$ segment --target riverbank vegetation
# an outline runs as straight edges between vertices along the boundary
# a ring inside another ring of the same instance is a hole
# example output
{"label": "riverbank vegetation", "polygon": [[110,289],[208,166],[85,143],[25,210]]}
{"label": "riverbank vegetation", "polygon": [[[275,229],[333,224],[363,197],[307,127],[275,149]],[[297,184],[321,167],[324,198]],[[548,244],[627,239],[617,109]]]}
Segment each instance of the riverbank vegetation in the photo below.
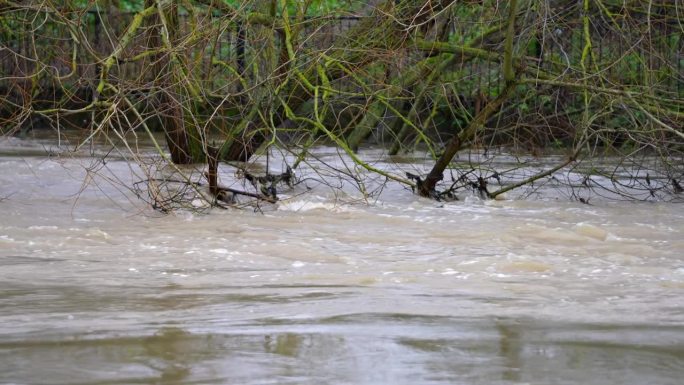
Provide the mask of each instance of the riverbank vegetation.
{"label": "riverbank vegetation", "polygon": [[[74,150],[96,139],[104,140],[113,151],[140,156],[132,139],[143,136],[155,143],[157,166],[171,166],[179,171],[172,181],[149,176],[144,180],[152,206],[165,210],[160,193],[170,183],[182,183],[194,190],[204,183],[209,189],[198,194],[214,205],[232,204],[236,195],[273,203],[281,190],[294,187],[298,167],[312,160],[312,148],[321,145],[333,146],[356,167],[345,177],[356,179],[370,174],[435,200],[455,199],[460,191],[474,191],[484,198],[495,198],[522,186],[564,178],[577,188],[609,191],[613,196],[642,200],[670,200],[679,197],[684,179],[684,3],[680,0],[621,1],[493,0],[379,0],[357,1],[329,0],[182,0],[74,1],[8,1],[0,4],[0,125],[3,135],[25,136],[36,130],[52,130],[58,139],[67,129],[82,132]],[[379,147],[390,161],[414,152],[426,153],[431,167],[421,173],[378,167],[358,153],[366,146]],[[282,173],[254,173],[248,167],[260,154],[283,153]],[[220,168],[233,167],[246,188],[238,189],[220,185]],[[505,169],[492,167],[499,155],[518,160]],[[529,168],[543,154],[554,154],[555,163]],[[179,170],[187,164],[203,171],[192,175]],[[572,198],[586,203],[588,198],[573,193]],[[188,199],[183,193],[172,199]]]}

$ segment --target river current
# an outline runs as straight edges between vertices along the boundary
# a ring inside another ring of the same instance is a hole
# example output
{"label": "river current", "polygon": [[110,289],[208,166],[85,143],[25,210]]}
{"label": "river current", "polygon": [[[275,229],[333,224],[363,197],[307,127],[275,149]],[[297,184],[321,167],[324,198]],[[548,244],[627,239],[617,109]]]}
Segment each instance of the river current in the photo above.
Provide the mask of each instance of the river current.
{"label": "river current", "polygon": [[629,384],[682,384],[684,371],[684,211],[678,203],[634,203],[593,200],[590,206],[561,197],[482,201],[473,195],[448,204],[417,198],[406,189],[390,186],[371,201],[361,202],[352,194],[316,189],[286,196],[277,204],[251,208],[157,214],[122,187],[135,179],[135,167],[122,158],[102,162],[90,157],[40,157],[24,149],[13,155],[6,146],[0,161],[0,384]]}

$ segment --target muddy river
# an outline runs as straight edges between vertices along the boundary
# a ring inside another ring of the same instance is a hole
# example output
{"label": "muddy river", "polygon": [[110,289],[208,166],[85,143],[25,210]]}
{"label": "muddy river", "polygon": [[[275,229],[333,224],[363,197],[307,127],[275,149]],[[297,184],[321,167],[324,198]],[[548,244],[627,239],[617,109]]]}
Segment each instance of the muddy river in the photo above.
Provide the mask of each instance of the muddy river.
{"label": "muddy river", "polygon": [[199,213],[184,209],[165,216],[156,213],[122,187],[136,176],[129,162],[115,159],[103,163],[87,157],[51,157],[5,152],[0,158],[0,384],[663,384],[681,385],[684,374],[684,209],[677,203],[634,203],[594,200],[588,206],[562,196],[488,201],[472,197],[449,203],[419,199],[403,188],[390,186],[379,196],[367,202],[320,188],[288,196],[275,205]]}

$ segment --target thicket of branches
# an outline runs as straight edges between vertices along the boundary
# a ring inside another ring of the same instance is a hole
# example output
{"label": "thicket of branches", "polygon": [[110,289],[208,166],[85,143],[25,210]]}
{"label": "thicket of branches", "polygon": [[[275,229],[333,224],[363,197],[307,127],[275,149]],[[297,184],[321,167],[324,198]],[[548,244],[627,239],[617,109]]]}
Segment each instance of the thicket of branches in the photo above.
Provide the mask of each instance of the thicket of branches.
{"label": "thicket of branches", "polygon": [[[422,196],[446,200],[460,189],[472,189],[489,198],[538,181],[559,180],[558,173],[572,174],[567,183],[577,188],[601,189],[632,199],[671,199],[683,191],[680,182],[684,175],[684,2],[680,0],[582,0],[578,1],[536,0],[434,0],[326,1],[256,0],[236,2],[217,0],[165,0],[111,1],[6,1],[0,5],[0,128],[5,135],[21,135],[33,129],[51,128],[59,135],[69,128],[83,130],[83,143],[102,136],[116,149],[138,155],[130,137],[145,135],[155,143],[162,164],[205,164],[211,200],[231,201],[227,196],[242,193],[261,200],[276,200],[275,183],[292,185],[296,168],[308,159],[313,145],[335,145],[364,171],[410,187]],[[243,168],[242,176],[259,188],[254,194],[221,187],[216,176],[221,162],[247,162],[274,147],[293,155],[281,175],[252,175]],[[428,153],[433,166],[426,176],[377,168],[357,154],[360,147],[368,143],[379,144],[390,156],[416,150]],[[521,173],[522,164],[500,171],[491,166],[500,154],[535,157],[550,152],[558,156],[557,164]],[[455,161],[458,152],[478,153],[471,162]],[[156,132],[164,132],[165,143],[156,140]],[[188,176],[188,186],[198,183]]]}

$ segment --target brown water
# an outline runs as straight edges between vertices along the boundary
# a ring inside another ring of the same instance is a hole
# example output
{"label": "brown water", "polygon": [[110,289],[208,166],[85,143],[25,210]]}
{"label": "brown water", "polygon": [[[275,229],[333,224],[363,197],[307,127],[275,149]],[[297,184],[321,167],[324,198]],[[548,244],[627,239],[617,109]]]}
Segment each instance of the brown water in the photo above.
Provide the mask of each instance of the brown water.
{"label": "brown water", "polygon": [[353,193],[335,196],[317,190],[285,200],[258,213],[248,210],[213,211],[206,216],[183,212],[159,217],[100,178],[81,191],[87,168],[104,167],[123,179],[132,177],[127,162],[113,160],[104,165],[88,158],[70,159],[4,156],[0,158],[0,236],[0,383],[15,384],[612,384],[681,384],[684,377],[684,211],[678,203],[631,204],[596,201],[592,207],[562,199],[483,201],[473,198],[446,204],[417,199],[404,190],[390,188],[369,205],[354,203]]}

